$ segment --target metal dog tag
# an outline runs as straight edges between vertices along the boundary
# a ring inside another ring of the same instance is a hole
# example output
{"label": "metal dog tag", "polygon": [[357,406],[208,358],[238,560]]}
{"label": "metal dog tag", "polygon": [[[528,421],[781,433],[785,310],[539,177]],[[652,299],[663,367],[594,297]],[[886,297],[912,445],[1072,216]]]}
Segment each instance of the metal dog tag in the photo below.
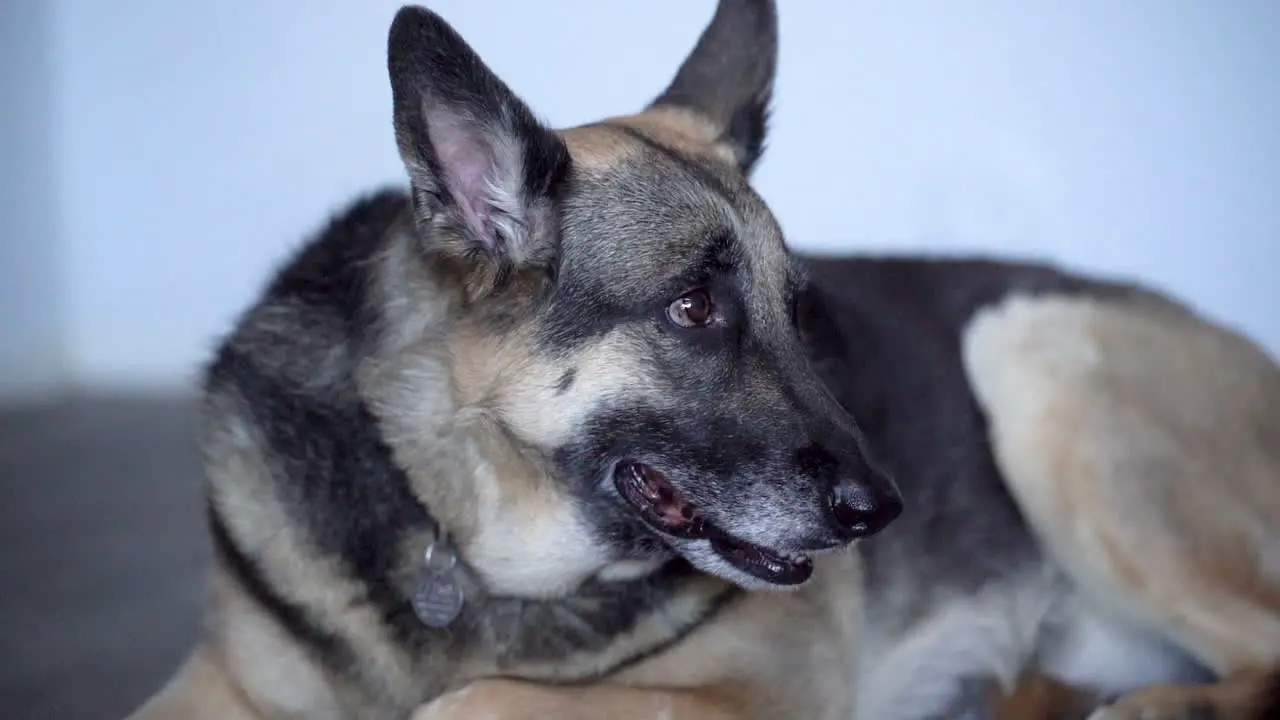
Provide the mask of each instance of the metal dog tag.
{"label": "metal dog tag", "polygon": [[425,564],[412,598],[412,605],[417,616],[425,625],[435,628],[444,628],[451,624],[461,613],[464,602],[464,594],[457,569],[457,557],[454,551],[433,541],[426,549],[424,558]]}

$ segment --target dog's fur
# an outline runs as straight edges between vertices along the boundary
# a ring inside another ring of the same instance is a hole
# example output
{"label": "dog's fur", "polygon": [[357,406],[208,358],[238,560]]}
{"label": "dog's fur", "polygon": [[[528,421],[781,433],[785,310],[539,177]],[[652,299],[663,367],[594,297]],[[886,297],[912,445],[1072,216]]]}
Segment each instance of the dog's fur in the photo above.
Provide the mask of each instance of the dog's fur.
{"label": "dog's fur", "polygon": [[[1069,275],[1050,267],[977,260],[826,258],[794,254],[747,178],[762,151],[776,55],[776,10],[766,0],[725,0],[670,87],[640,114],[558,131],[548,130],[439,17],[412,7],[395,16],[388,43],[396,136],[411,184],[354,202],[290,260],[221,346],[207,374],[204,425],[210,528],[217,552],[206,635],[184,668],[135,718],[439,718],[985,718],[990,702],[1034,674],[1057,680],[1084,699],[1119,696],[1095,718],[1263,718],[1280,711],[1280,369],[1252,343],[1148,289]],[[643,521],[611,482],[617,462],[631,458],[658,468],[704,519],[730,536],[790,555],[815,553],[813,578],[787,593],[729,562],[706,539],[674,537]],[[426,548],[438,540],[457,548],[466,597],[461,615],[446,628],[427,627],[408,600]],[[705,286],[716,306],[708,328],[673,325],[672,302]],[[851,492],[867,520],[859,531],[830,507]]]}

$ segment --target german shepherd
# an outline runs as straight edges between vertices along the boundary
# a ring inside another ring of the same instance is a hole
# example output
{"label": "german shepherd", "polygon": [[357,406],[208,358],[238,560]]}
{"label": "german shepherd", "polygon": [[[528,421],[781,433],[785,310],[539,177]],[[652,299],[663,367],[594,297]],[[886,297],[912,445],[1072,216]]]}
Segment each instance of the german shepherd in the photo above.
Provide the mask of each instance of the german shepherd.
{"label": "german shepherd", "polygon": [[207,370],[203,408],[209,528],[216,553],[205,636],[176,675],[134,718],[853,718],[879,720],[990,716],[1024,678],[1052,679],[1078,707],[1048,710],[1104,719],[1280,718],[1280,368],[1260,347],[1153,290],[1036,265],[973,259],[813,257],[789,251],[777,221],[747,180],[763,149],[776,60],[777,12],[768,0],[724,0],[669,87],[640,113],[562,130],[548,129],[442,18],[418,6],[400,9],[388,32],[395,137],[410,182],[354,201],[291,258],[223,342]]}

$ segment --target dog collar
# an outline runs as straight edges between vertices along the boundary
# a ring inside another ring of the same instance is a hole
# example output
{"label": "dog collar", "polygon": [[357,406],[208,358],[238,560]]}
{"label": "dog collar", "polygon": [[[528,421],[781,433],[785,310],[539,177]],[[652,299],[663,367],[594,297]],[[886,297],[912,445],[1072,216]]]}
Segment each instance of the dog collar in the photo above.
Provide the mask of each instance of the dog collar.
{"label": "dog collar", "polygon": [[412,606],[419,620],[429,627],[438,628],[448,627],[461,613],[466,599],[458,565],[458,555],[443,531],[436,531],[424,551],[423,566],[412,594]]}

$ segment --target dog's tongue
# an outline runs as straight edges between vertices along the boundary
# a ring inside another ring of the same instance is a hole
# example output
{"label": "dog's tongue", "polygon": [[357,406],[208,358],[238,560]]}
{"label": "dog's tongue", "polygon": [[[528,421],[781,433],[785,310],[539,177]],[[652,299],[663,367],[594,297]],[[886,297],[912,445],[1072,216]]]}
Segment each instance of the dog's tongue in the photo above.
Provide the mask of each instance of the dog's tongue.
{"label": "dog's tongue", "polygon": [[754,577],[776,585],[795,585],[805,582],[811,575],[813,571],[812,561],[804,557],[794,559],[786,558],[758,546],[731,537],[713,528],[709,537],[712,549],[724,559],[738,569]]}
{"label": "dog's tongue", "polygon": [[651,467],[638,463],[630,463],[619,468],[615,477],[615,484],[622,495],[648,522],[674,537],[689,538],[701,537],[704,531],[702,518],[698,516],[694,507],[685,501],[679,492],[659,473]]}

